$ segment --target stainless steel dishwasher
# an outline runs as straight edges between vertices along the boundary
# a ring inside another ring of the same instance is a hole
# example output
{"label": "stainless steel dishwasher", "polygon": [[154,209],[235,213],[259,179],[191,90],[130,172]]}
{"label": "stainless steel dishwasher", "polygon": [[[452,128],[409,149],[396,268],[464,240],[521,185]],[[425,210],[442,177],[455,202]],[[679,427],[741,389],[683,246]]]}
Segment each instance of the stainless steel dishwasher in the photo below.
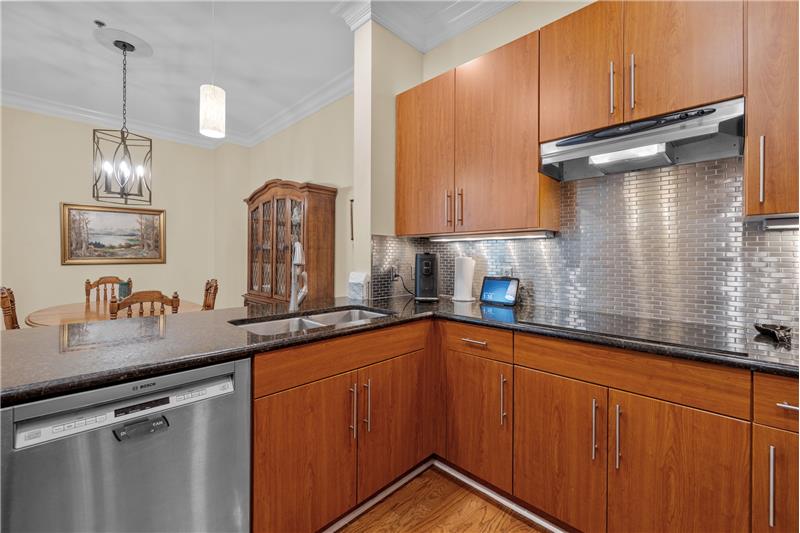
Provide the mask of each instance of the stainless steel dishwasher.
{"label": "stainless steel dishwasher", "polygon": [[242,360],[2,409],[2,532],[52,532],[247,532],[250,528],[250,360]]}

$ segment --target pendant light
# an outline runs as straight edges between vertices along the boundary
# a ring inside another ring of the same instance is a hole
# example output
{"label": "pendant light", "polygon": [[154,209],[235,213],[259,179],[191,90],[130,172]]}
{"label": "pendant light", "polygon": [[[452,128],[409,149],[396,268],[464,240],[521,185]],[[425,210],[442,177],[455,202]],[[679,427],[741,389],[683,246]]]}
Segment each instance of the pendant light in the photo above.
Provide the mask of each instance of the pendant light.
{"label": "pendant light", "polygon": [[[110,43],[122,53],[122,127],[118,130],[93,129],[93,196],[97,201],[113,203],[150,205],[152,200],[151,182],[152,178],[152,139],[130,132],[127,127],[127,56],[136,51],[136,46],[126,40],[116,39]],[[96,20],[99,30],[103,30],[104,24]],[[122,34],[126,33],[118,30],[106,30]],[[103,40],[99,35],[98,40]]]}
{"label": "pendant light", "polygon": [[225,137],[225,125],[226,119],[225,114],[226,110],[225,91],[221,87],[214,85],[215,65],[215,3],[211,1],[212,17],[211,40],[211,53],[212,75],[211,84],[204,84],[200,86],[199,114],[199,132],[203,135],[211,138],[220,139]]}

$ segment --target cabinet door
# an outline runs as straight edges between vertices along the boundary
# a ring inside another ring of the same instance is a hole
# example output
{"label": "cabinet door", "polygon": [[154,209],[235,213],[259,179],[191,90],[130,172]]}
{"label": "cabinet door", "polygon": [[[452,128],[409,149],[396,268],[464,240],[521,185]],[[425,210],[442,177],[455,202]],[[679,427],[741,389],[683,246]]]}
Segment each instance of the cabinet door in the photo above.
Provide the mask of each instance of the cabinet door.
{"label": "cabinet door", "polygon": [[440,234],[454,231],[454,184],[453,179],[454,165],[454,71],[451,70],[397,96],[396,105],[396,235]]}
{"label": "cabinet door", "polygon": [[750,426],[747,422],[611,389],[609,396],[608,469],[608,532],[644,531],[651,532],[732,532],[749,530],[750,487],[748,482],[750,469]]}
{"label": "cabinet door", "polygon": [[753,467],[752,532],[757,533],[762,532],[779,533],[798,532],[798,434],[755,424],[753,424],[753,448],[752,453]]}
{"label": "cabinet door", "polygon": [[798,213],[798,6],[797,2],[768,1],[764,2],[747,2],[747,61],[745,165],[745,211],[747,215]]}
{"label": "cabinet door", "polygon": [[356,459],[357,447],[353,423],[357,429],[355,396],[353,392],[357,387],[355,371],[257,399],[254,403],[253,426],[253,532],[314,532],[356,505]]}
{"label": "cabinet door", "polygon": [[743,94],[743,53],[744,5],[742,1],[624,1],[625,121],[633,120],[737,97]]}
{"label": "cabinet door", "polygon": [[446,458],[454,464],[508,493],[512,492],[512,469],[513,377],[511,365],[451,350],[447,352],[445,364],[446,384]]}
{"label": "cabinet door", "polygon": [[606,532],[606,471],[607,463],[606,436],[607,388],[515,366],[514,373],[514,496],[583,532]]}
{"label": "cabinet door", "polygon": [[455,94],[455,140],[456,232],[494,231],[533,228],[539,226],[538,124],[538,32],[534,32],[456,68]]}
{"label": "cabinet door", "polygon": [[539,138],[543,142],[609,126],[621,122],[623,118],[623,71],[622,28],[623,6],[622,2],[602,0],[594,3],[546,26],[540,30],[540,92],[539,99],[540,125]]}
{"label": "cabinet door", "polygon": [[373,365],[359,370],[361,427],[358,454],[358,501],[362,502],[409,470],[428,456],[431,452],[425,449],[426,443],[426,394],[425,349]]}
{"label": "cabinet door", "polygon": [[248,291],[259,291],[261,286],[260,267],[262,259],[260,241],[260,229],[261,223],[259,215],[259,209],[256,207],[249,211],[249,230],[248,234],[249,254],[248,285]]}

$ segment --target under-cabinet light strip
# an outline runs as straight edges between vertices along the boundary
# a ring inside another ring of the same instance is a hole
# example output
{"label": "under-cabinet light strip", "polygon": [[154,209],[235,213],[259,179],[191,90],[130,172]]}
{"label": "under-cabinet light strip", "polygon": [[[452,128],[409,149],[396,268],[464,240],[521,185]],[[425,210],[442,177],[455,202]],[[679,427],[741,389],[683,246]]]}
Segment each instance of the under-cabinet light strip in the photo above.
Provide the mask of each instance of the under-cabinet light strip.
{"label": "under-cabinet light strip", "polygon": [[554,233],[550,231],[539,231],[535,232],[520,234],[495,234],[452,236],[443,236],[429,237],[430,242],[448,242],[471,241],[502,240],[544,239],[554,237]]}

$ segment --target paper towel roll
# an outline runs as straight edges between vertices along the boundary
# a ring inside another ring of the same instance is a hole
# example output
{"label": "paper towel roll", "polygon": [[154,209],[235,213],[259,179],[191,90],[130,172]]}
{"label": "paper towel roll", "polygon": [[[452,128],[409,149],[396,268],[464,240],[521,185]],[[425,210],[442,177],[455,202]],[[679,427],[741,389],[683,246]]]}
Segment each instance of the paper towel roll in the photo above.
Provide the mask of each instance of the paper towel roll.
{"label": "paper towel roll", "polygon": [[472,289],[475,265],[475,260],[470,257],[456,257],[455,262],[454,293],[453,301],[474,301],[475,299],[472,295]]}

